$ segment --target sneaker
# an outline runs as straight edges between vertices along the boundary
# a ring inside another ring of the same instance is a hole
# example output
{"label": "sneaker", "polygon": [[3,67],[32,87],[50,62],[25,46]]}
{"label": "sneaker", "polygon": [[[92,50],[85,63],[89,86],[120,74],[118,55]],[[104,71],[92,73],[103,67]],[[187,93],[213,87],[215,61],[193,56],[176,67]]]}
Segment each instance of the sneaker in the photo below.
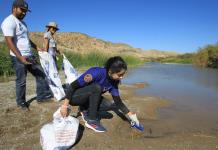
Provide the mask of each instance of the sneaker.
{"label": "sneaker", "polygon": [[95,131],[96,132],[105,132],[106,130],[100,123],[98,120],[88,120],[85,124],[85,126]]}
{"label": "sneaker", "polygon": [[29,103],[25,102],[21,103],[19,106],[18,104],[18,108],[25,111],[29,111]]}
{"label": "sneaker", "polygon": [[[88,111],[86,110],[82,111],[79,112],[81,116],[83,121],[86,122],[89,120],[88,115]],[[98,114],[96,120],[99,121],[101,120],[100,114],[99,116]]]}
{"label": "sneaker", "polygon": [[38,104],[46,102],[51,102],[53,100],[50,98],[46,99],[37,100],[37,102]]}
{"label": "sneaker", "polygon": [[37,99],[38,102],[43,102],[52,100],[54,97],[52,94],[46,94],[48,95],[38,98]]}
{"label": "sneaker", "polygon": [[51,94],[49,94],[43,98],[45,98],[46,99],[53,98],[55,97]]}

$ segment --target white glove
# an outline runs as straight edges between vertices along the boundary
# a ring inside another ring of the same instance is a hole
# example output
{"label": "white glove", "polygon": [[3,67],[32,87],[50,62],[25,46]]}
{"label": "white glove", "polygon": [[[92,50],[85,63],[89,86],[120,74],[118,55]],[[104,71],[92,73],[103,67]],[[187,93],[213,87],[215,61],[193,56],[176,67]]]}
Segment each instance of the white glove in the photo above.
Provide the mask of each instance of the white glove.
{"label": "white glove", "polygon": [[138,126],[139,126],[139,121],[136,115],[137,114],[130,114],[129,117],[131,121],[131,124],[135,124],[134,123]]}

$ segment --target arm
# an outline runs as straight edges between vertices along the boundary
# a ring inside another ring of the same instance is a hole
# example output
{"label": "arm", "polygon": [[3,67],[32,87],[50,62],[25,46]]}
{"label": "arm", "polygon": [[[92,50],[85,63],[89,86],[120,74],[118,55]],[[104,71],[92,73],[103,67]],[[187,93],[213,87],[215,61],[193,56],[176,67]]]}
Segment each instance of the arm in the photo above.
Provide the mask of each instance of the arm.
{"label": "arm", "polygon": [[60,55],[62,55],[62,52],[56,48],[56,52]]}
{"label": "arm", "polygon": [[45,51],[49,52],[48,51],[49,47],[49,42],[48,38],[44,38],[44,47]]}
{"label": "arm", "polygon": [[43,36],[44,41],[43,42],[44,49],[47,53],[49,49],[49,41],[51,37],[50,32],[46,32],[45,34],[44,32],[44,38]]}
{"label": "arm", "polygon": [[37,46],[31,39],[30,41],[31,47],[37,50],[38,51],[42,51],[42,49]]}
{"label": "arm", "polygon": [[13,42],[13,37],[9,36],[5,36],[6,43],[8,47],[15,55],[21,62],[25,64],[30,64],[26,61],[26,57],[21,55],[19,51],[16,47]]}
{"label": "arm", "polygon": [[120,97],[121,96],[112,96],[114,101],[116,105],[124,114],[128,114],[130,112],[128,108],[126,106],[122,101]]}
{"label": "arm", "polygon": [[116,82],[112,85],[114,86],[110,89],[109,93],[110,92],[115,103],[119,110],[120,109],[125,115],[128,114],[130,112],[128,108],[126,106],[122,101],[120,97],[119,90],[118,88],[119,82]]}
{"label": "arm", "polygon": [[56,43],[55,51],[60,55],[62,55],[62,53],[58,48]]}
{"label": "arm", "polygon": [[71,100],[74,93],[79,87],[80,89],[80,86],[77,80],[73,81],[75,82],[72,82],[67,90],[65,99],[63,105],[61,107],[61,113],[63,117],[66,117],[67,115],[67,109],[69,106],[70,100]]}
{"label": "arm", "polygon": [[115,103],[118,108],[126,115],[130,122],[134,122],[138,125],[139,125],[139,121],[135,113],[134,113],[130,111],[129,110],[122,101],[120,97],[121,96],[112,96]]}

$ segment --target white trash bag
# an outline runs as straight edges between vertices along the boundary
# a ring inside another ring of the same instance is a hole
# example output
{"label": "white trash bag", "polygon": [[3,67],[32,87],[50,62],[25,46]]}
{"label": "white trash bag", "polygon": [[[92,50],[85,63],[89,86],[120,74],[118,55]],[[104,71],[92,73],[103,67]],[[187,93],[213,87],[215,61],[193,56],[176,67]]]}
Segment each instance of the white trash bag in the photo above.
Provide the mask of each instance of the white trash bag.
{"label": "white trash bag", "polygon": [[40,142],[43,150],[67,150],[75,143],[77,138],[79,125],[79,121],[78,119],[71,116],[65,117],[67,118],[63,118],[60,113],[60,108],[54,113],[53,118],[53,122],[51,123],[46,124],[41,128],[40,133]]}
{"label": "white trash bag", "polygon": [[52,56],[47,52],[43,52],[39,51],[38,54],[39,54],[40,62],[45,74],[46,74],[47,81],[50,88],[53,93],[55,98],[59,101],[65,97],[65,93],[63,88],[62,85],[58,72],[56,67],[55,62]]}
{"label": "white trash bag", "polygon": [[74,81],[79,77],[79,74],[78,73],[69,61],[63,53],[63,68],[65,75],[65,80],[66,84],[70,84]]}

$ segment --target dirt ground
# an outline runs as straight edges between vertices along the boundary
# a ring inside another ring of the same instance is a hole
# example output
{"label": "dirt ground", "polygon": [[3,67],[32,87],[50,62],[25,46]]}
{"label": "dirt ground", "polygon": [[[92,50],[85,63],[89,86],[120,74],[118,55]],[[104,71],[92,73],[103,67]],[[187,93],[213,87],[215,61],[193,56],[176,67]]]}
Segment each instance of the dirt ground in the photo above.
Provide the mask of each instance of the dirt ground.
{"label": "dirt ground", "polygon": [[[80,140],[72,149],[85,150],[159,150],[213,150],[218,149],[218,134],[207,134],[199,132],[176,132],[166,127],[161,126],[161,122],[158,122],[159,119],[158,110],[167,108],[170,104],[168,100],[164,100],[156,97],[150,97],[135,94],[135,89],[142,88],[145,86],[144,82],[132,85],[121,85],[121,94],[124,101],[131,110],[137,113],[140,121],[145,126],[145,132],[140,132],[131,128],[129,124],[118,116],[112,111],[113,117],[109,119],[102,119],[101,123],[109,130],[105,133],[96,133],[93,131],[84,127],[81,117],[80,119],[82,130],[82,136]],[[62,103],[53,101],[51,102],[39,104],[34,101],[31,104],[29,112],[24,112],[18,109],[17,109],[15,101],[15,83],[13,79],[10,81],[0,83],[0,145],[0,150],[39,150],[41,149],[39,141],[40,129],[43,125],[52,121],[52,115]],[[27,87],[27,99],[30,99],[35,96],[35,82],[33,77],[28,76]],[[73,108],[73,112],[76,112],[77,108]],[[107,94],[106,97],[110,97]]]}

